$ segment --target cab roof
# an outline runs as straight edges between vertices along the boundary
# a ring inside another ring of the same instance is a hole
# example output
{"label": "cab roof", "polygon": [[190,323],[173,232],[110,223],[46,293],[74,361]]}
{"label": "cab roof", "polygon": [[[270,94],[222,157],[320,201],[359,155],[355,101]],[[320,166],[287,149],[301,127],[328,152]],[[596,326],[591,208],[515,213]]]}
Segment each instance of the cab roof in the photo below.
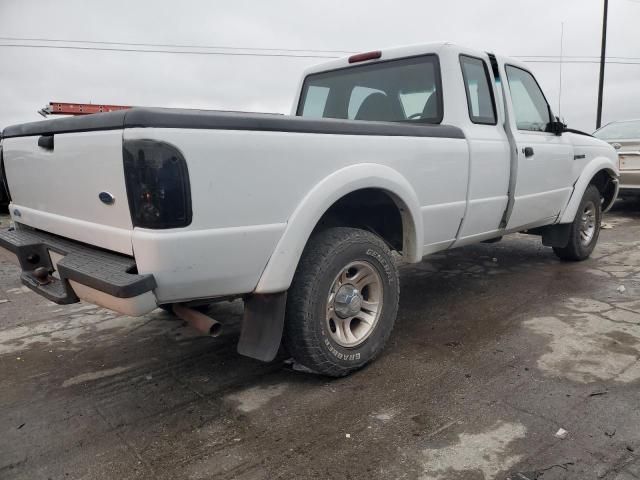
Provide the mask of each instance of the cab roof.
{"label": "cab roof", "polygon": [[[487,52],[464,46],[448,41],[434,42],[394,47],[355,54],[315,65],[305,70],[304,76],[311,74],[365,64],[369,64],[389,60],[421,55],[432,54],[441,54],[445,52],[455,55],[460,53],[473,54],[480,56],[485,56]],[[508,57],[496,55],[500,63],[508,63],[529,70],[525,63]],[[364,60],[349,61],[355,57],[360,56],[365,56]],[[367,53],[376,54],[367,59],[366,56]]]}

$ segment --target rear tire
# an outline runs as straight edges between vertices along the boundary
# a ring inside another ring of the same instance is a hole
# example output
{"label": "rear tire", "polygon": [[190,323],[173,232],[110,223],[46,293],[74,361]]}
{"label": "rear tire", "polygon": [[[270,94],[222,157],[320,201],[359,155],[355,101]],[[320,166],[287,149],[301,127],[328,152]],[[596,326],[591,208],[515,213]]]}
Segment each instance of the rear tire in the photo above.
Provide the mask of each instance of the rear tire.
{"label": "rear tire", "polygon": [[568,244],[564,247],[553,247],[554,252],[560,259],[568,261],[579,261],[584,260],[590,256],[594,249],[597,243],[600,231],[601,221],[601,198],[599,190],[593,185],[589,185],[584,194],[571,227],[570,231]]}
{"label": "rear tire", "polygon": [[398,307],[399,293],[399,279],[397,269],[387,245],[376,235],[360,229],[339,227],[327,229],[312,236],[304,250],[288,294],[284,334],[284,345],[298,363],[317,373],[335,377],[344,376],[364,366],[380,354],[393,328]]}

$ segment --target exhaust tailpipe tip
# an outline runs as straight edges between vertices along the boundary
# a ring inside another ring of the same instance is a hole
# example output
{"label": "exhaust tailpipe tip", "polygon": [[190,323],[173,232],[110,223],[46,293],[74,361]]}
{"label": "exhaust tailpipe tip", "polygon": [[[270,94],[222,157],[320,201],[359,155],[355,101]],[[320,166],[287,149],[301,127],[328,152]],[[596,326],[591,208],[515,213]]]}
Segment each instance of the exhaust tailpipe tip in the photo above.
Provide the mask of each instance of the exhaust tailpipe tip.
{"label": "exhaust tailpipe tip", "polygon": [[222,332],[222,324],[212,319],[214,323],[211,326],[209,330],[209,335],[214,338],[220,336]]}
{"label": "exhaust tailpipe tip", "polygon": [[187,322],[190,326],[204,335],[206,335],[216,338],[222,333],[222,324],[210,317],[196,310],[181,304],[173,304],[173,311],[177,317]]}

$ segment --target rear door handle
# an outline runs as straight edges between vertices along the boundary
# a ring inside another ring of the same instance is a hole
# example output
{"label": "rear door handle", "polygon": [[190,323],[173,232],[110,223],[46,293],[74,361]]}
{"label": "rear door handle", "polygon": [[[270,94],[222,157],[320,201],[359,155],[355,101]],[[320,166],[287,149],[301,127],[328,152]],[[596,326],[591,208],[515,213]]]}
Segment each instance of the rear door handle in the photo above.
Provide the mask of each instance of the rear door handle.
{"label": "rear door handle", "polygon": [[534,155],[534,151],[532,147],[524,147],[522,150],[522,152],[527,158],[532,156]]}
{"label": "rear door handle", "polygon": [[38,138],[38,146],[45,149],[49,150],[53,150],[54,148],[54,136],[53,134],[51,135],[43,135]]}

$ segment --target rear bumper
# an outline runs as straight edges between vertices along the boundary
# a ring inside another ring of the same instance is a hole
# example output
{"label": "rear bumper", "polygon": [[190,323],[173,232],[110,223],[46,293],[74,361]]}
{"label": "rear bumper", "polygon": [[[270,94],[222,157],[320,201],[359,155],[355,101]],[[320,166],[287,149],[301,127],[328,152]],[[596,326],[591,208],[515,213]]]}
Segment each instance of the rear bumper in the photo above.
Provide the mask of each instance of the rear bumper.
{"label": "rear bumper", "polygon": [[24,284],[47,299],[59,304],[75,303],[81,299],[129,315],[141,315],[156,308],[156,299],[153,291],[156,287],[156,282],[152,274],[140,275],[136,273],[136,264],[133,258],[95,248],[51,234],[22,227],[18,229],[8,229],[0,230],[0,247],[8,251],[15,256],[22,270],[21,279]]}
{"label": "rear bumper", "polygon": [[620,194],[629,194],[640,195],[640,170],[620,170]]}

